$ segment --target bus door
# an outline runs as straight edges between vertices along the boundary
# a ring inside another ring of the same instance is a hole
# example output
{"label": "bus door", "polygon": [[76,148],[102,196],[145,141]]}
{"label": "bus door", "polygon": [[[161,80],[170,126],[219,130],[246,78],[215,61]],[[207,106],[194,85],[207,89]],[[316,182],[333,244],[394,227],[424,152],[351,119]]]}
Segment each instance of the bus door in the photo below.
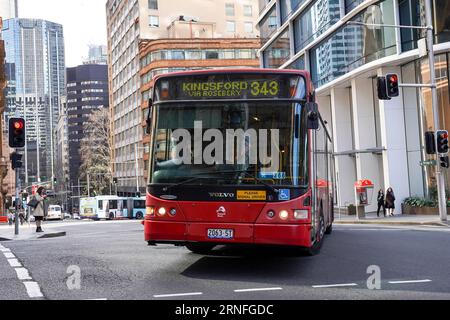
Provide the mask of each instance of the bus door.
{"label": "bus door", "polygon": [[134,202],[132,198],[128,198],[127,201],[127,216],[129,219],[133,219],[134,217],[134,205],[133,207]]}

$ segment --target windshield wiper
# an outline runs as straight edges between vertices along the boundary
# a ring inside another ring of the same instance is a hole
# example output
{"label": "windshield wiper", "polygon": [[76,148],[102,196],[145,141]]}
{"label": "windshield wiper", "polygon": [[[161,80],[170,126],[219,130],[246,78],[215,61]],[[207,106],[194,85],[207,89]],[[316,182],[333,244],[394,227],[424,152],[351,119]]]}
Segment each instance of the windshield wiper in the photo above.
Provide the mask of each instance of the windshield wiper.
{"label": "windshield wiper", "polygon": [[170,186],[164,187],[163,190],[165,192],[169,191],[169,190],[174,188],[180,186],[196,181],[200,179],[204,179],[207,177],[202,177],[202,176],[200,177],[194,177],[178,183],[174,184]]}

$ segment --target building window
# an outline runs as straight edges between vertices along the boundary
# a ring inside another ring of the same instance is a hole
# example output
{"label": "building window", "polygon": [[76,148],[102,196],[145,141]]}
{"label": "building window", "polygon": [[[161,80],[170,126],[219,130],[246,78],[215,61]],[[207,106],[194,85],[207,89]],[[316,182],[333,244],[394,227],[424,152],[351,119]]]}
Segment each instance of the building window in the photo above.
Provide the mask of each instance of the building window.
{"label": "building window", "polygon": [[353,10],[355,8],[365,0],[345,0],[345,12],[346,14]]}
{"label": "building window", "polygon": [[[306,45],[310,43],[323,33],[340,19],[340,9],[339,4],[335,5],[332,4],[333,0],[319,0],[303,12],[299,17],[294,20],[295,48],[295,52],[301,51]],[[327,10],[323,10],[323,6],[327,8]]]}
{"label": "building window", "polygon": [[219,52],[217,51],[206,51],[205,54],[205,58],[208,59],[219,59]]}
{"label": "building window", "polygon": [[[310,52],[311,74],[314,84],[319,87],[367,63],[397,53],[396,44],[395,29],[388,27],[370,27],[351,25],[347,24],[339,29],[332,35],[313,48]],[[370,6],[351,20],[360,22],[393,25],[394,21],[393,0],[384,0],[377,4]]]}
{"label": "building window", "polygon": [[151,15],[150,17],[149,15],[149,26],[152,27],[159,27],[159,18],[160,17],[156,16]]}
{"label": "building window", "polygon": [[158,1],[156,0],[148,0],[148,3],[149,9],[154,10],[158,10]]}
{"label": "building window", "polygon": [[231,33],[235,33],[236,30],[236,26],[234,21],[227,21],[226,24],[226,28],[227,32]]}
{"label": "building window", "polygon": [[278,26],[277,25],[277,20],[276,9],[274,6],[261,21],[259,25],[260,29],[260,33],[263,44],[264,45],[270,38],[272,34],[276,32]]}
{"label": "building window", "polygon": [[225,4],[226,15],[229,16],[234,16],[235,14],[235,8],[233,3],[229,3]]}
{"label": "building window", "polygon": [[280,8],[282,24],[287,21],[287,20],[300,6],[305,0],[281,0],[280,4]]}
{"label": "building window", "polygon": [[253,23],[251,22],[245,22],[244,25],[244,29],[245,33],[253,33]]}
{"label": "building window", "polygon": [[244,16],[251,17],[253,16],[253,7],[250,5],[244,5]]}
{"label": "building window", "polygon": [[290,43],[288,29],[283,34],[272,43],[264,52],[264,68],[278,68],[282,66],[285,62],[289,60],[290,56]]}

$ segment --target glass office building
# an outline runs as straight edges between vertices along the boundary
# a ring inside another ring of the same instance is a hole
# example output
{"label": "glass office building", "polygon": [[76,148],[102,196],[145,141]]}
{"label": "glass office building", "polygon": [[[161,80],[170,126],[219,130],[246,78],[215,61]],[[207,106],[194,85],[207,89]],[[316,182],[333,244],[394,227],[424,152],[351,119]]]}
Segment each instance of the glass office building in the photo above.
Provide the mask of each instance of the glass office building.
{"label": "glass office building", "polygon": [[37,19],[22,19],[17,18],[4,21],[2,33],[5,42],[6,56],[6,70],[8,83],[6,91],[7,106],[5,114],[5,121],[14,116],[20,116],[25,118],[27,123],[27,144],[24,152],[24,169],[21,174],[21,181],[28,186],[33,183],[40,182],[44,183],[52,180],[55,175],[55,135],[58,119],[60,99],[66,92],[64,42],[63,27],[59,24]]}
{"label": "glass office building", "polygon": [[[397,195],[397,209],[407,196],[433,197],[436,193],[434,167],[423,165],[423,161],[431,159],[424,151],[424,133],[434,129],[430,89],[403,88],[400,97],[387,101],[379,101],[377,95],[376,76],[392,72],[397,73],[402,83],[426,83],[430,82],[428,59],[419,57],[418,41],[427,35],[422,29],[400,29],[385,25],[425,26],[425,0],[260,0],[262,5],[259,22],[263,44],[261,50],[261,65],[266,68],[305,69],[309,71],[317,91],[317,97],[323,117],[328,121],[329,129],[333,133],[337,173],[336,178],[340,190],[335,196],[340,207],[344,207],[355,202],[353,187],[355,181],[361,179],[372,179],[377,188],[393,187]],[[450,69],[450,0],[431,0],[435,43],[436,65],[441,129],[450,129],[450,106],[448,73]],[[446,171],[447,190],[450,190],[450,173]]]}

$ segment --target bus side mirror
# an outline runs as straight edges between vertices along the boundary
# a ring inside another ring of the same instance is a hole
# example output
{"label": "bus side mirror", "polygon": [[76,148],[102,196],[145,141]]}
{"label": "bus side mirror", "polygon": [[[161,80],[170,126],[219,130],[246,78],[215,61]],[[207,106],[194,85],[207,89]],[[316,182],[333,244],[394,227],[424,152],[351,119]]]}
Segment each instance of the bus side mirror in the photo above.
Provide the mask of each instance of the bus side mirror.
{"label": "bus side mirror", "polygon": [[318,130],[319,128],[319,117],[318,104],[316,103],[310,102],[306,104],[306,109],[307,125],[307,129],[314,130]]}
{"label": "bus side mirror", "polygon": [[148,136],[151,132],[151,118],[152,112],[153,100],[151,99],[149,99],[148,104],[148,113],[146,121],[146,125],[147,125],[146,129],[146,133]]}

